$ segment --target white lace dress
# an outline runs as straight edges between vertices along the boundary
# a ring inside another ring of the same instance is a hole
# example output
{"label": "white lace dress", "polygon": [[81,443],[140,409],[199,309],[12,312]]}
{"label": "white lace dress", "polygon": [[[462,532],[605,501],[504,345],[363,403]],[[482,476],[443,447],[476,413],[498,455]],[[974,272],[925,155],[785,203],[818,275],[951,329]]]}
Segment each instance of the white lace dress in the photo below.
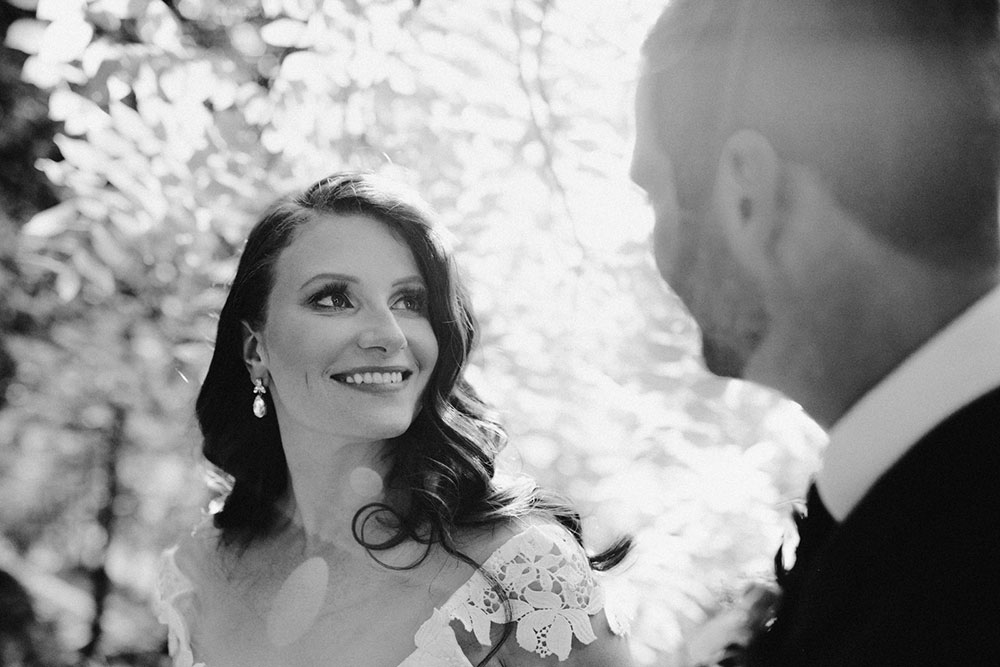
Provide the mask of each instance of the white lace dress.
{"label": "white lace dress", "polygon": [[[496,578],[508,601],[512,620],[516,622],[514,637],[520,647],[541,657],[555,655],[564,661],[570,653],[574,638],[582,644],[589,644],[596,638],[590,617],[605,609],[604,590],[595,579],[583,551],[565,529],[554,524],[530,527],[508,540],[482,564],[482,569]],[[420,626],[414,638],[415,649],[398,667],[473,667],[460,647],[451,623],[456,620],[484,646],[489,646],[491,625],[508,622],[504,602],[482,573],[478,571]],[[168,626],[170,653],[176,667],[212,667],[198,661],[191,650],[189,629],[181,611],[183,599],[191,597],[192,585],[175,564],[173,549],[164,554],[161,566],[156,607],[159,620]],[[606,613],[612,631],[620,635],[624,629],[612,614]]]}

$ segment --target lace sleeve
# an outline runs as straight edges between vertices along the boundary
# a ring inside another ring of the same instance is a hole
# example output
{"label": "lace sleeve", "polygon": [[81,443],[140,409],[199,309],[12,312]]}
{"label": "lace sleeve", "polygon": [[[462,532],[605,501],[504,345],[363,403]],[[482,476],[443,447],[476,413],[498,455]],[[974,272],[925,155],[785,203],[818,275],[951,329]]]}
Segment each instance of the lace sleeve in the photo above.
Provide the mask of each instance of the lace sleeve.
{"label": "lace sleeve", "polygon": [[516,639],[520,647],[544,658],[555,653],[561,662],[568,657],[574,637],[583,644],[590,644],[596,637],[589,617],[604,608],[604,594],[594,577],[584,552],[563,527],[554,525],[532,526],[502,545],[482,566],[483,571],[495,578],[503,597],[479,571],[450,600],[444,611],[454,620],[458,620],[484,646],[489,646],[491,625],[516,622]]}
{"label": "lace sleeve", "polygon": [[189,579],[181,572],[176,563],[175,555],[177,550],[176,546],[165,551],[161,557],[157,581],[157,588],[154,600],[154,607],[158,620],[167,626],[169,652],[173,659],[173,667],[205,667],[204,663],[195,663],[192,651],[190,633],[183,612],[190,602],[193,595],[193,587]]}

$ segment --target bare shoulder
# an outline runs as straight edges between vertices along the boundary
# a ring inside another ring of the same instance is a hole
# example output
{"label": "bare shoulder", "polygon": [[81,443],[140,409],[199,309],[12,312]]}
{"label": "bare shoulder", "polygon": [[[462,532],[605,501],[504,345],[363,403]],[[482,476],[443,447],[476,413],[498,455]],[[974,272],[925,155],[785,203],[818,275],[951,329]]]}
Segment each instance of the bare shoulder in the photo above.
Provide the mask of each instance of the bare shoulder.
{"label": "bare shoulder", "polygon": [[206,517],[191,531],[182,536],[175,547],[167,552],[171,555],[177,570],[185,576],[196,588],[222,576],[225,571],[225,551],[220,546],[220,531],[214,527],[210,517]]}
{"label": "bare shoulder", "polygon": [[508,519],[484,528],[466,531],[460,538],[460,549],[480,566],[503,547],[517,542],[532,530],[540,531],[569,540],[575,540],[567,529],[553,519],[545,515],[540,513]]}

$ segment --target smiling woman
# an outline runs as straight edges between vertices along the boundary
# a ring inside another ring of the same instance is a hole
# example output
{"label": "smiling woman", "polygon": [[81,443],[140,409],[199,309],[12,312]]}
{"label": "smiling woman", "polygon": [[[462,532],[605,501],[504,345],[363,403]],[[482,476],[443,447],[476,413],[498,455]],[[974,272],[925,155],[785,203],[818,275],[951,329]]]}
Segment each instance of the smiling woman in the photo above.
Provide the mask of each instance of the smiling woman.
{"label": "smiling woman", "polygon": [[574,665],[630,665],[627,647],[604,611],[603,592],[594,573],[618,564],[630,550],[627,539],[591,558],[583,550],[579,516],[569,506],[531,484],[503,487],[494,478],[495,461],[507,437],[462,375],[478,329],[451,255],[434,228],[433,216],[420,199],[368,174],[337,174],[275,204],[251,232],[220,318],[214,355],[196,405],[206,458],[228,476],[232,486],[221,510],[165,554],[160,581],[159,618],[168,625],[175,665],[331,665],[431,667],[508,664],[550,664],[552,655]]}

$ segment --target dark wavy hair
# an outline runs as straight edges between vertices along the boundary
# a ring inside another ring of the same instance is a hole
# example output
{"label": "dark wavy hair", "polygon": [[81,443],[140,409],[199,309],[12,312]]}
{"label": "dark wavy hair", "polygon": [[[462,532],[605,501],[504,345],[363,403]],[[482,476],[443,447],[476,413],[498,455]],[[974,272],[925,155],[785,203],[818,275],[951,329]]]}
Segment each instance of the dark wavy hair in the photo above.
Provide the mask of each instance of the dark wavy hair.
{"label": "dark wavy hair", "polygon": [[[203,456],[227,475],[231,487],[222,509],[213,517],[225,546],[247,547],[254,539],[273,533],[283,525],[279,502],[288,491],[289,479],[275,412],[268,396],[268,416],[258,420],[251,413],[252,384],[242,355],[243,321],[256,328],[264,323],[268,298],[275,280],[275,265],[282,251],[291,244],[299,227],[321,215],[361,215],[385,224],[411,250],[428,291],[428,316],[440,350],[422,400],[422,408],[406,432],[389,442],[390,469],[384,485],[402,498],[398,506],[375,502],[359,509],[353,521],[354,538],[372,554],[411,539],[427,546],[424,558],[434,544],[474,567],[479,567],[456,547],[456,529],[488,527],[518,516],[540,512],[560,522],[582,546],[581,517],[564,500],[531,484],[502,487],[494,482],[495,460],[508,440],[505,431],[462,375],[477,338],[477,323],[450,252],[435,229],[435,216],[419,198],[369,173],[337,173],[275,203],[250,232],[219,321],[213,358],[196,403],[196,414],[204,439]],[[620,563],[631,550],[631,539],[623,538],[604,551],[589,558],[593,569],[606,570]],[[392,529],[388,540],[376,544],[365,540],[365,525],[372,519]]]}

